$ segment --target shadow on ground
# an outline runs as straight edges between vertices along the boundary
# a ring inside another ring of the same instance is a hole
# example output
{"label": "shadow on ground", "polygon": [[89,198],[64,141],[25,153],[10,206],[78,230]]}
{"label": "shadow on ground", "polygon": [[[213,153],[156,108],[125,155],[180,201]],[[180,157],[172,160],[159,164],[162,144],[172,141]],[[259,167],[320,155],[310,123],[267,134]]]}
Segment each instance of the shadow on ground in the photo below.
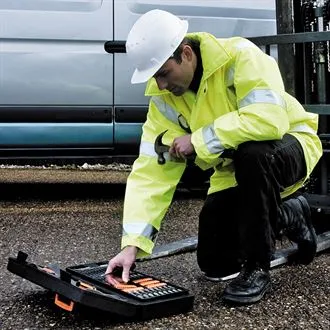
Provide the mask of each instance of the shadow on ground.
{"label": "shadow on ground", "polygon": [[[0,200],[32,200],[36,199],[41,200],[53,200],[82,199],[86,198],[91,199],[109,199],[118,198],[122,199],[125,193],[126,184],[122,183],[0,183]],[[190,198],[201,198],[206,196],[206,189],[193,189],[181,188],[179,187],[175,194],[175,198],[181,199]]]}

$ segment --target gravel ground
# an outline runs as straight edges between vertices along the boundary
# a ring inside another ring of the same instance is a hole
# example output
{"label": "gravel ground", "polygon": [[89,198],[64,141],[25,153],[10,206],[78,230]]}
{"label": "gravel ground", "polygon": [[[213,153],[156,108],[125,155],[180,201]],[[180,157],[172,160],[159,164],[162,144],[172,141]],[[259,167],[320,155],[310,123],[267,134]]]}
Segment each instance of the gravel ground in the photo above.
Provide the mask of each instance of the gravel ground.
{"label": "gravel ground", "polygon": [[[330,258],[329,251],[322,253],[309,266],[282,266],[271,271],[273,285],[271,291],[261,303],[249,306],[236,307],[223,304],[221,300],[221,293],[226,284],[209,282],[204,279],[198,268],[194,252],[138,263],[138,270],[163,278],[188,289],[195,295],[194,309],[190,313],[140,322],[131,322],[106,313],[97,313],[84,309],[78,310],[74,313],[68,313],[56,307],[53,303],[53,294],[7,271],[6,267],[9,256],[15,256],[20,249],[27,252],[31,261],[38,264],[57,264],[62,268],[82,263],[107,260],[118,252],[121,231],[120,222],[127,171],[91,169],[35,169],[1,168],[0,233],[1,250],[0,281],[2,289],[0,295],[0,329],[187,329],[330,329]],[[204,202],[201,196],[184,193],[177,195],[163,223],[163,228],[156,244],[161,244],[197,235],[198,214]]]}

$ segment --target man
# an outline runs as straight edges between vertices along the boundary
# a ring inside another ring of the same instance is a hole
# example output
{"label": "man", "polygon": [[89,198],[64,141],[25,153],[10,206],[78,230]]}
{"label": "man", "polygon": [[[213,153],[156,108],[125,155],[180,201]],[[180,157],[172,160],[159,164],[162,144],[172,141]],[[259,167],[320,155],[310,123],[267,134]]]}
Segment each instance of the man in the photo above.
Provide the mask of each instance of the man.
{"label": "man", "polygon": [[[170,204],[177,184],[185,168],[187,159],[195,156],[195,163],[203,169],[214,168],[206,201],[200,214],[197,253],[198,264],[208,278],[218,278],[240,271],[239,276],[227,285],[223,295],[224,300],[239,303],[250,303],[259,301],[270,288],[269,268],[274,248],[274,240],[284,234],[299,245],[296,261],[307,264],[313,260],[316,252],[316,236],[311,223],[309,205],[303,196],[288,198],[302,187],[321,156],[322,148],[317,135],[317,115],[306,112],[296,99],[286,93],[276,61],[264,53],[252,43],[242,38],[217,39],[208,33],[197,33],[187,34],[188,23],[165,11],[152,10],[139,18],[129,33],[126,45],[128,57],[136,67],[131,83],[142,83],[148,81],[145,94],[151,97],[147,119],[144,125],[139,155],[128,178],[124,205],[122,251],[109,262],[107,273],[111,273],[116,267],[123,267],[122,280],[126,282],[129,278],[129,270],[137,257],[151,253],[163,218]],[[154,147],[155,140],[164,130],[163,143],[170,145],[169,154],[164,163],[159,165]],[[116,277],[109,275],[107,279],[109,283],[116,284]]]}

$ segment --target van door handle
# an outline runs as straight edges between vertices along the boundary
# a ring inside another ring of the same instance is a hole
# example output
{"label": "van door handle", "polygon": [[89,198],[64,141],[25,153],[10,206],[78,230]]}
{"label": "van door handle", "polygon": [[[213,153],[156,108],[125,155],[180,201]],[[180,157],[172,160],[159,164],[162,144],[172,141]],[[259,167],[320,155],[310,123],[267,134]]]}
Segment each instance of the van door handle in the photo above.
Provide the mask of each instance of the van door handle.
{"label": "van door handle", "polygon": [[114,54],[115,53],[126,53],[126,50],[125,41],[106,41],[104,45],[104,48],[106,52]]}

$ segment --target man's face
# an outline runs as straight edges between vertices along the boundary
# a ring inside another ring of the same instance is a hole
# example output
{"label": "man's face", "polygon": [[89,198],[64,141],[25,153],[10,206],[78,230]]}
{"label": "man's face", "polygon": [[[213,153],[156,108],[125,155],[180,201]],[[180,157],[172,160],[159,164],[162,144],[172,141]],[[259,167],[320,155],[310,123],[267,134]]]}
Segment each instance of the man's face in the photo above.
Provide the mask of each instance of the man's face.
{"label": "man's face", "polygon": [[[192,51],[189,46],[185,45],[182,52],[182,61],[179,65],[173,58],[168,59],[160,69],[155,73],[154,77],[156,80],[159,89],[162,90],[167,89],[176,96],[180,96],[184,94],[188,89],[193,78],[194,72],[194,67],[192,59]],[[189,47],[188,51],[185,47]]]}

